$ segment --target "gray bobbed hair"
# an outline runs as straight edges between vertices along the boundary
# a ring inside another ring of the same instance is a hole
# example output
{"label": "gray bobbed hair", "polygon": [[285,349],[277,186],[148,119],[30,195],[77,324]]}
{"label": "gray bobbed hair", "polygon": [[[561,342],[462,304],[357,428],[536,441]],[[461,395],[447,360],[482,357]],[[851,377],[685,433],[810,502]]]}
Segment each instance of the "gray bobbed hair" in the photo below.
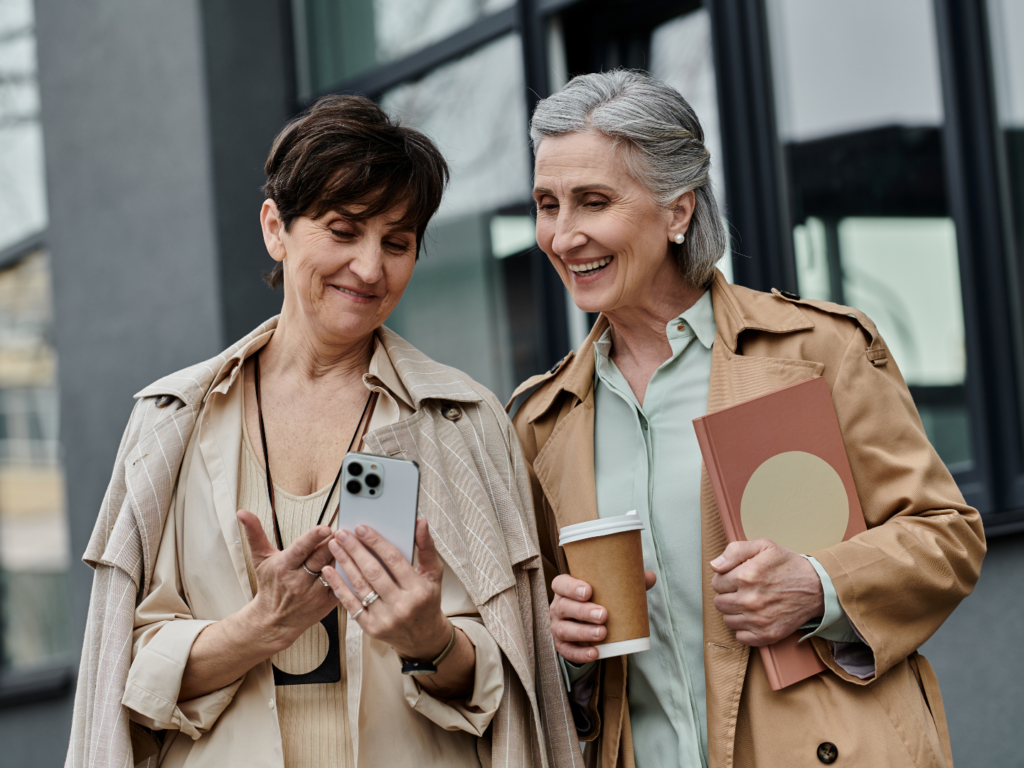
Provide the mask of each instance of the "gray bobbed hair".
{"label": "gray bobbed hair", "polygon": [[583,75],[573,78],[561,91],[538,103],[531,120],[530,136],[535,152],[544,138],[576,133],[596,133],[607,137],[624,149],[623,158],[632,177],[648,190],[659,205],[671,206],[680,195],[690,190],[695,190],[696,203],[685,241],[682,245],[670,244],[684,278],[693,286],[704,287],[712,281],[716,264],[724,254],[727,244],[726,234],[709,176],[710,156],[703,143],[703,132],[698,117],[687,101],[672,87],[642,71],[618,69],[610,72]]}

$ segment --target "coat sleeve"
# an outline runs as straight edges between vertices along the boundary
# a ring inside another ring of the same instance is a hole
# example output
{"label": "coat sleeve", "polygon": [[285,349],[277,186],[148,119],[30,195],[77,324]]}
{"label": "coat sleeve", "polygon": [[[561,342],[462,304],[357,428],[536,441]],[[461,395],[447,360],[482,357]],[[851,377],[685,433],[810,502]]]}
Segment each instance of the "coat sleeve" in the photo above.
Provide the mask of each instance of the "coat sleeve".
{"label": "coat sleeve", "polygon": [[876,676],[861,679],[830,663],[833,670],[847,681],[863,685],[880,676],[922,645],[971,591],[978,580],[986,546],[980,513],[966,504],[948,470],[928,440],[909,391],[893,359],[869,353],[869,338],[858,328],[847,347],[831,391],[868,530],[831,548],[811,553],[829,574],[851,623],[873,652]]}
{"label": "coat sleeve", "polygon": [[122,702],[127,709],[131,720],[154,730],[178,730],[195,740],[208,731],[231,702],[242,681],[241,677],[225,687],[189,701],[179,702],[178,696],[185,669],[195,638],[214,621],[195,619],[187,602],[179,587],[176,520],[172,511],[167,517],[153,569],[150,591],[135,610],[132,656]]}

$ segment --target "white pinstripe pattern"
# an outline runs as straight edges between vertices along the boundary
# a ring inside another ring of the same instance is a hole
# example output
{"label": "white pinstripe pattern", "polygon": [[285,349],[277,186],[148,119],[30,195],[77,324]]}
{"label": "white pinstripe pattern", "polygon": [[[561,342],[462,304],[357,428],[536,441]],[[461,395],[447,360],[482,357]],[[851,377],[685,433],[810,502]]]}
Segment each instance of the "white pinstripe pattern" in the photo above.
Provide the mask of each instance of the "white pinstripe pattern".
{"label": "white pinstripe pattern", "polygon": [[[583,766],[548,627],[548,610],[529,487],[519,445],[497,398],[458,371],[434,362],[386,328],[380,333],[394,367],[418,409],[413,418],[366,436],[367,451],[415,459],[422,469],[420,511],[430,522],[438,548],[478,606],[485,625],[505,654],[505,692],[492,726],[492,764],[496,766]],[[67,761],[68,768],[133,766],[129,718],[120,703],[131,662],[131,641],[135,602],[148,591],[153,563],[184,453],[205,396],[223,377],[227,363],[246,343],[276,326],[275,317],[214,358],[164,378],[141,391],[120,445],[113,473],[84,559],[95,570]],[[464,415],[457,423],[442,417],[441,403],[457,402]],[[178,401],[159,409],[156,398],[171,395]],[[155,768],[155,757],[138,764]]]}

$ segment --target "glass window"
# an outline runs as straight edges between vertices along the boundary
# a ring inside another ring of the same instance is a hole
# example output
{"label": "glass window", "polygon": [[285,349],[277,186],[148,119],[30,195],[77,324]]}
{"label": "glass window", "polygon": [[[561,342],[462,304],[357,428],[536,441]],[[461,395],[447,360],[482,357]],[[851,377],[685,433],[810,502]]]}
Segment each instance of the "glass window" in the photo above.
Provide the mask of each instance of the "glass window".
{"label": "glass window", "polygon": [[[714,192],[724,215],[725,201],[724,177],[722,170],[722,148],[709,11],[702,8],[656,27],[651,36],[650,73],[678,90],[694,109],[701,122],[705,136],[704,143],[712,157],[711,178]],[[727,251],[718,265],[728,279],[732,282],[732,265],[731,252]]]}
{"label": "glass window", "polygon": [[515,5],[514,0],[346,0],[294,0],[293,9],[301,97],[305,98],[324,91],[348,78],[380,65],[403,57],[451,35],[488,15]]}
{"label": "glass window", "polygon": [[64,482],[58,442],[58,403],[48,254],[40,250],[27,254],[19,245],[39,234],[46,226],[46,214],[32,0],[0,1],[0,256],[0,418],[0,677],[8,671],[20,671],[69,661],[70,637],[67,585],[68,536],[64,499]]}
{"label": "glass window", "polygon": [[988,0],[987,11],[998,124],[1003,142],[1003,158],[1009,189],[1009,209],[1011,213],[1011,231],[1013,242],[1007,250],[1007,271],[1011,310],[1011,330],[1014,336],[1019,409],[1024,419],[1024,49],[1020,44],[1024,30],[1024,4],[1016,0]]}
{"label": "glass window", "polygon": [[39,101],[37,81],[33,10],[31,0],[7,0],[0,4],[0,253],[5,248],[41,231],[46,226],[46,214],[42,142],[42,133],[39,121]]}
{"label": "glass window", "polygon": [[0,620],[1,670],[23,670],[67,660],[70,638],[67,585],[68,543],[63,476],[58,439],[58,398],[56,388],[56,357],[53,340],[49,258],[40,250],[0,273]]}
{"label": "glass window", "polygon": [[930,440],[948,465],[967,469],[972,458],[966,390],[965,338],[956,235],[947,200],[941,133],[944,119],[934,18],[931,0],[863,0],[859,3],[822,3],[817,0],[768,0],[768,11],[778,127],[789,178],[789,197],[799,289],[804,296],[857,306],[875,320],[912,391]]}
{"label": "glass window", "polygon": [[515,383],[538,371],[535,316],[530,289],[535,240],[529,212],[531,181],[520,38],[511,34],[434,71],[421,80],[398,87],[385,94],[380,103],[390,115],[429,134],[451,165],[452,179],[441,208],[425,237],[425,249],[406,293],[387,325],[434,358],[463,370],[502,397],[510,395]]}

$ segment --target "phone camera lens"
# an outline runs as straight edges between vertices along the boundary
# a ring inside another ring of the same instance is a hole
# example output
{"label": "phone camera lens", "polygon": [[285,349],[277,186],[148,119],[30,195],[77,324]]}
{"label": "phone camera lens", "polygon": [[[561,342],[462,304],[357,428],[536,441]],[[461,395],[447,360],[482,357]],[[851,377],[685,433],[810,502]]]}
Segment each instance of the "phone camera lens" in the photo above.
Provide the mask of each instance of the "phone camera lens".
{"label": "phone camera lens", "polygon": [[373,474],[368,474],[365,478],[365,482],[367,486],[371,488],[377,488],[380,484],[380,476]]}
{"label": "phone camera lens", "polygon": [[375,495],[376,493],[377,492],[373,489],[370,489],[369,492],[370,495]]}
{"label": "phone camera lens", "polygon": [[354,462],[349,465],[349,474],[355,477],[357,477],[362,474],[363,470],[363,466],[358,463]]}
{"label": "phone camera lens", "polygon": [[362,489],[362,484],[356,480],[355,479],[347,481],[346,488],[350,494],[358,494]]}

